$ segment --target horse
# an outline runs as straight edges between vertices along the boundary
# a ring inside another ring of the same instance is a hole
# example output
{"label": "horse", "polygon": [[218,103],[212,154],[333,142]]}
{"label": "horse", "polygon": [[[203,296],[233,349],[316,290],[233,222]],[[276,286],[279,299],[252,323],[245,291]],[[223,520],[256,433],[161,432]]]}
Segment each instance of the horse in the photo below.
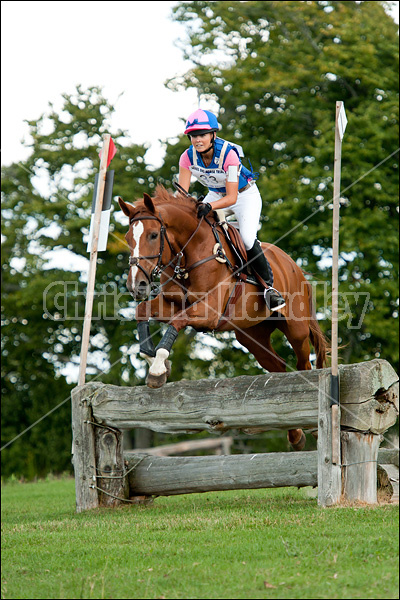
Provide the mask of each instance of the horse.
{"label": "horse", "polygon": [[[234,331],[237,341],[251,352],[262,367],[271,372],[286,372],[285,362],[271,346],[271,334],[276,328],[284,334],[296,354],[298,370],[310,370],[310,342],[314,348],[317,368],[323,368],[326,361],[327,341],[318,324],[313,306],[311,285],[298,265],[282,250],[273,244],[265,243],[260,244],[273,270],[274,285],[286,300],[286,305],[277,313],[270,313],[264,300],[262,288],[243,274],[244,269],[237,266],[237,254],[226,238],[216,215],[198,218],[196,200],[187,194],[179,193],[175,196],[158,184],[153,198],[146,194],[132,205],[119,198],[119,204],[124,214],[129,217],[129,229],[125,237],[130,249],[127,289],[138,302],[136,316],[141,356],[147,360],[149,367],[146,383],[149,387],[158,388],[165,384],[171,371],[171,364],[168,358],[173,344],[180,330],[191,325],[196,331]],[[150,333],[149,318],[170,325],[155,349]],[[288,440],[294,450],[301,450],[305,444],[305,435],[301,429],[288,430]],[[155,297],[149,297],[155,275],[160,275],[160,287]]]}

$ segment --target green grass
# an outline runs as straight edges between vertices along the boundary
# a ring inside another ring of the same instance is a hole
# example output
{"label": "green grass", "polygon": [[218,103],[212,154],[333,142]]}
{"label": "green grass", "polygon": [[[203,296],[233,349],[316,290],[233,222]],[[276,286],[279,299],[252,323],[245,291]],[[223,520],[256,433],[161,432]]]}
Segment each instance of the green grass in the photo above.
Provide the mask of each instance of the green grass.
{"label": "green grass", "polygon": [[2,598],[9,598],[236,598],[398,598],[398,507],[391,505],[321,509],[305,490],[261,490],[200,494],[156,499],[152,505],[99,510],[76,514],[74,484],[72,478],[31,483],[9,483],[2,486]]}

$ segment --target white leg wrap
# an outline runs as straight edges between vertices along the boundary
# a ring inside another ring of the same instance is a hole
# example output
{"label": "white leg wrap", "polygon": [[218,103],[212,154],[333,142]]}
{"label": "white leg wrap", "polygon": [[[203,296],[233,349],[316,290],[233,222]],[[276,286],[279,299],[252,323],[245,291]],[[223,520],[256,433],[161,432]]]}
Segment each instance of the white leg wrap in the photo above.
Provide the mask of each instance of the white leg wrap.
{"label": "white leg wrap", "polygon": [[165,364],[165,362],[169,355],[169,353],[165,348],[160,348],[157,352],[152,364],[150,367],[149,372],[151,375],[158,376],[163,375],[167,370]]}
{"label": "white leg wrap", "polygon": [[154,360],[155,362],[155,357],[151,357],[143,353],[140,353],[140,357],[144,359],[145,359],[151,369],[151,365],[152,367]]}

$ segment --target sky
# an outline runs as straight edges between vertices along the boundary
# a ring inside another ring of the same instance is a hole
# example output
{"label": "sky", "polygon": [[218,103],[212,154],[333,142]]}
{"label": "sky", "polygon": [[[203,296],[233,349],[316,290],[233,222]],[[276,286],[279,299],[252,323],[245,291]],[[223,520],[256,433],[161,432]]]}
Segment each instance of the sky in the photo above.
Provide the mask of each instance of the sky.
{"label": "sky", "polygon": [[[196,90],[175,93],[166,89],[164,83],[168,79],[186,72],[191,65],[183,60],[182,52],[176,45],[176,40],[185,39],[185,26],[171,21],[171,9],[177,2],[163,1],[116,1],[112,2],[62,1],[6,1],[1,2],[2,20],[2,125],[1,144],[3,165],[25,159],[29,153],[20,142],[27,134],[27,127],[23,120],[34,120],[47,111],[50,101],[57,107],[61,102],[61,93],[73,93],[78,83],[85,87],[102,86],[105,96],[116,108],[112,126],[128,131],[131,143],[148,144],[147,162],[156,166],[161,165],[163,154],[159,141],[178,135],[183,129],[183,120],[199,107]],[[398,24],[399,18],[399,2],[393,2],[393,15]]]}
{"label": "sky", "polygon": [[62,93],[73,93],[78,83],[85,87],[102,85],[104,94],[117,110],[111,124],[116,128],[127,130],[133,143],[151,145],[146,159],[153,164],[161,161],[162,151],[158,140],[173,137],[182,132],[184,119],[199,106],[196,91],[175,93],[166,89],[163,82],[187,71],[192,65],[183,59],[182,52],[175,46],[175,40],[185,37],[184,27],[170,19],[171,9],[178,2],[160,1],[91,2],[81,1],[2,1],[2,132],[1,136],[2,164],[6,165],[26,158],[29,153],[21,143],[28,130],[24,120],[36,119],[47,111],[49,102],[60,106]]}

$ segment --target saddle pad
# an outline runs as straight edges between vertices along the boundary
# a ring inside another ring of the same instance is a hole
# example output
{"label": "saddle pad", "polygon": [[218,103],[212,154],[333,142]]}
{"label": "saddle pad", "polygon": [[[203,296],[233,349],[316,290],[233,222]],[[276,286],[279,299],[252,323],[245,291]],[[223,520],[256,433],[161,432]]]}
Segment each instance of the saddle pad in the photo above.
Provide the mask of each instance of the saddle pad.
{"label": "saddle pad", "polygon": [[238,253],[242,259],[243,263],[246,264],[248,259],[247,258],[247,253],[242,239],[239,232],[235,227],[228,223],[227,222],[228,230],[228,234],[231,241]]}

